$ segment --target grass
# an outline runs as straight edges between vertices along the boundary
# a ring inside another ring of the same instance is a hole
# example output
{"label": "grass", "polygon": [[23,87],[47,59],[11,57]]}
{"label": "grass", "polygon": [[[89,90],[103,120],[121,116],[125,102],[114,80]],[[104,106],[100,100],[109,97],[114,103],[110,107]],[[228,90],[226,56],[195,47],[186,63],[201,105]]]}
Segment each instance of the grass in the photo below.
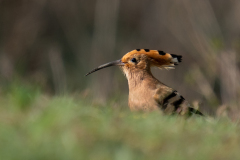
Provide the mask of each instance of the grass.
{"label": "grass", "polygon": [[0,102],[0,159],[9,160],[17,159],[32,160],[44,159],[55,160],[87,159],[98,160],[129,160],[162,159],[181,160],[192,159],[196,160],[217,159],[238,159],[240,156],[240,127],[238,123],[234,123],[226,118],[209,120],[197,117],[186,119],[175,116],[163,116],[156,112],[150,113],[132,113],[126,109],[117,108],[112,107],[112,104],[107,104],[103,106],[94,104],[92,102],[77,96],[55,96],[53,97],[42,94],[36,89],[26,87],[14,86],[6,92],[1,93]]}

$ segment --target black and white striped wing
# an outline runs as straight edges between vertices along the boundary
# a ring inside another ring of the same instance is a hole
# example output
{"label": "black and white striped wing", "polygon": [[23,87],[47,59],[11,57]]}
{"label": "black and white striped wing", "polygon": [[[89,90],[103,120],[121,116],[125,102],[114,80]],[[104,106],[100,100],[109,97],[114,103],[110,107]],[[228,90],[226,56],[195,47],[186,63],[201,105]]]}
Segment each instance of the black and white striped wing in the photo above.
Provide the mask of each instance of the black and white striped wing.
{"label": "black and white striped wing", "polygon": [[200,111],[199,111],[191,107],[189,103],[186,101],[184,97],[179,94],[176,90],[173,90],[169,88],[170,89],[165,90],[161,90],[157,92],[155,96],[155,100],[158,102],[159,106],[164,113],[169,114],[189,115],[196,114],[204,116],[203,115]]}

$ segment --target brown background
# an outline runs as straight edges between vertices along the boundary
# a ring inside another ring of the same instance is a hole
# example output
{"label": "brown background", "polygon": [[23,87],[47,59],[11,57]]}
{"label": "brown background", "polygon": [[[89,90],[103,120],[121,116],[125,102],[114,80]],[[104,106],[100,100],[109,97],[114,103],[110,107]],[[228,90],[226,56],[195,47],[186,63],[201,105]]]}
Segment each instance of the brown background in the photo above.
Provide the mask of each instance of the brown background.
{"label": "brown background", "polygon": [[210,112],[226,104],[234,114],[238,110],[240,91],[239,75],[240,59],[239,53],[240,49],[240,0],[234,0],[159,0],[134,0],[130,1],[122,0],[39,0],[0,0],[0,80],[1,86],[17,80],[41,86],[46,93],[59,94],[67,92],[89,92],[95,99],[103,102],[109,99],[114,94],[128,94],[127,82],[120,70],[114,67],[100,71],[88,77],[83,77],[86,73],[101,64],[121,58],[126,53],[137,48],[142,48],[162,50],[170,53],[183,55],[183,62],[172,71],[153,69],[154,75],[164,83],[176,89],[187,99],[191,102],[200,101],[202,108]]}

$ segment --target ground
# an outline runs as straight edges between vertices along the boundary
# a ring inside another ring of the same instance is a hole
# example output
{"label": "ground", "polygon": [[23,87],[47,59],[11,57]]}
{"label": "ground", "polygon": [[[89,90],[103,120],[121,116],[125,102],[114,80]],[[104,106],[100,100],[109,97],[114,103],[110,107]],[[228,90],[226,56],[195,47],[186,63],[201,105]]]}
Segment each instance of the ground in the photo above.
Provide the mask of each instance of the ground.
{"label": "ground", "polygon": [[27,88],[14,89],[10,91],[1,93],[0,104],[0,159],[8,160],[17,159],[23,159],[66,160],[77,159],[110,160],[114,159],[119,160],[131,160],[162,159],[181,160],[192,159],[196,160],[209,159],[238,159],[240,156],[240,137],[239,135],[240,127],[238,122],[233,122],[227,118],[208,118],[194,117],[187,119],[175,116],[165,116],[158,113],[133,113],[124,107],[120,106],[114,107],[112,101],[106,104],[100,105],[95,104],[90,100],[77,95],[52,96]]}

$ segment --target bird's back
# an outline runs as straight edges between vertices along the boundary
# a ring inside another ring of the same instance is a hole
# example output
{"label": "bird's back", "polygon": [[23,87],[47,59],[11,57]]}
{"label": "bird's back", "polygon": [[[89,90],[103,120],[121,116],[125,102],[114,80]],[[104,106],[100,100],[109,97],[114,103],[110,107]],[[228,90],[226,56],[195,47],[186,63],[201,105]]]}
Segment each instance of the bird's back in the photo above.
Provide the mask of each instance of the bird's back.
{"label": "bird's back", "polygon": [[166,114],[172,114],[187,115],[196,114],[203,115],[202,113],[198,111],[191,107],[189,103],[186,101],[184,97],[180,95],[177,91],[167,86],[156,79],[152,76],[142,80],[142,82],[138,83],[138,85],[133,88],[129,87],[129,106],[131,110],[136,111],[148,111],[159,110]]}

